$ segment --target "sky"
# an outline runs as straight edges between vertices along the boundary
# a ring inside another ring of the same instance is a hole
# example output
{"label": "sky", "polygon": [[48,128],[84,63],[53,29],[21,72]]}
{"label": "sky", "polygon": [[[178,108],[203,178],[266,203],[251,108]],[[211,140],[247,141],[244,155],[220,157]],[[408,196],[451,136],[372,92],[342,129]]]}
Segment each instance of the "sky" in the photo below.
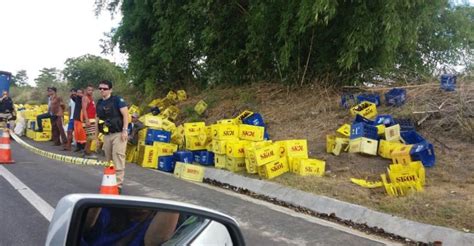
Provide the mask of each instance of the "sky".
{"label": "sky", "polygon": [[118,25],[120,18],[115,16],[113,20],[108,12],[104,11],[101,16],[96,17],[94,11],[94,0],[0,0],[0,71],[7,71],[14,74],[19,70],[26,69],[30,84],[34,85],[34,79],[39,75],[39,70],[45,67],[55,67],[63,70],[65,59],[72,57],[76,57],[86,54],[98,55],[117,63],[126,63],[125,55],[118,52],[110,56],[101,55],[100,39],[104,37],[103,33]]}

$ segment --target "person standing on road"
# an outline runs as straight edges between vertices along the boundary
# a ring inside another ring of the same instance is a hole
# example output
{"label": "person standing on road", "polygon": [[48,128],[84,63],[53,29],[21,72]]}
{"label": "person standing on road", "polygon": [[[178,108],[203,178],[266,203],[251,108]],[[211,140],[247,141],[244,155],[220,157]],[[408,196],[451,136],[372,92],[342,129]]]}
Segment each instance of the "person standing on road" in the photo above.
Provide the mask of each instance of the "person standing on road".
{"label": "person standing on road", "polygon": [[51,89],[55,87],[49,87],[47,88],[48,102],[48,112],[43,114],[37,115],[37,127],[36,131],[39,132],[43,132],[42,120],[45,119],[50,119],[52,124],[52,118],[51,103],[52,95],[54,91]]}
{"label": "person standing on road", "polygon": [[67,142],[63,149],[64,150],[69,151],[71,150],[71,146],[73,139],[74,126],[74,122],[73,115],[75,106],[75,102],[74,100],[77,95],[77,89],[74,88],[70,90],[69,109],[69,113],[70,117],[67,128]]}
{"label": "person standing on road", "polygon": [[52,125],[52,138],[55,146],[60,146],[62,142],[65,146],[67,142],[67,138],[66,135],[64,131],[63,121],[65,106],[63,99],[59,96],[57,94],[57,90],[55,87],[51,87],[52,94],[51,95],[51,107],[52,119],[51,117]]}
{"label": "person standing on road", "polygon": [[137,145],[138,143],[138,132],[144,128],[145,128],[144,124],[138,120],[139,116],[137,113],[133,113],[131,118],[132,120],[133,121],[129,123],[128,131],[129,133],[129,140],[128,138],[129,143],[133,145]]}
{"label": "person standing on road", "polygon": [[83,127],[82,118],[82,103],[83,91],[82,89],[78,89],[76,95],[75,99],[74,97],[75,104],[74,113],[73,111],[72,117],[74,120],[74,137],[76,141],[76,148],[73,152],[79,152],[83,150],[85,146],[87,136],[85,131]]}
{"label": "person standing on road", "polygon": [[14,109],[14,105],[12,100],[9,96],[8,91],[4,90],[2,93],[2,97],[0,99],[0,117],[3,122],[7,122],[10,126],[8,126],[12,129],[14,121],[15,119],[16,121],[16,115]]}
{"label": "person standing on road", "polygon": [[129,115],[127,106],[123,98],[112,95],[112,82],[104,80],[99,83],[98,88],[102,97],[97,103],[97,116],[95,124],[96,128],[96,139],[98,142],[98,133],[99,131],[104,134],[103,149],[105,153],[106,161],[112,161],[115,166],[116,170],[117,183],[119,188],[119,192],[121,193],[125,171],[125,155],[128,136],[128,119]]}
{"label": "person standing on road", "polygon": [[85,94],[82,98],[82,112],[84,127],[87,137],[86,143],[84,149],[84,158],[97,158],[97,156],[93,154],[93,150],[91,150],[91,144],[94,139],[96,130],[95,131],[96,110],[96,106],[93,100],[93,95],[94,89],[92,85],[88,85],[85,90]]}

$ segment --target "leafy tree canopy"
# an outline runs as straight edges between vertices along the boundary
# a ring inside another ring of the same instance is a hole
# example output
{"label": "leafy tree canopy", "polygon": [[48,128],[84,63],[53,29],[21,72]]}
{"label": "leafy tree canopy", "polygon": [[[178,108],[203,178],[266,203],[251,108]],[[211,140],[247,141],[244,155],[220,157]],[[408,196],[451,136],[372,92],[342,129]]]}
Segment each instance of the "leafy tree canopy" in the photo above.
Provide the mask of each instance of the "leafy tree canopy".
{"label": "leafy tree canopy", "polygon": [[71,87],[80,88],[84,88],[90,84],[95,86],[99,81],[104,80],[110,80],[114,83],[125,83],[126,78],[124,70],[108,60],[94,55],[87,54],[76,58],[71,58],[67,59],[65,63],[65,67],[63,71],[64,76],[69,83]]}
{"label": "leafy tree canopy", "polygon": [[150,0],[146,1],[126,0],[96,0],[97,14],[103,9],[113,12],[120,11],[123,17],[121,24],[112,31],[111,44],[118,44],[121,50],[129,54],[129,69],[135,84],[151,93],[155,87],[170,87],[180,82],[198,81],[205,85],[220,83],[241,83],[261,80],[282,81],[289,84],[324,78],[341,83],[352,83],[355,78],[368,71],[374,71],[378,73],[408,70],[415,73],[432,73],[439,64],[464,62],[468,67],[472,60],[474,37],[474,7],[466,5],[451,5],[448,0],[413,1],[409,0],[388,1],[384,0],[309,0],[275,1],[232,0],[228,1],[208,0]]}

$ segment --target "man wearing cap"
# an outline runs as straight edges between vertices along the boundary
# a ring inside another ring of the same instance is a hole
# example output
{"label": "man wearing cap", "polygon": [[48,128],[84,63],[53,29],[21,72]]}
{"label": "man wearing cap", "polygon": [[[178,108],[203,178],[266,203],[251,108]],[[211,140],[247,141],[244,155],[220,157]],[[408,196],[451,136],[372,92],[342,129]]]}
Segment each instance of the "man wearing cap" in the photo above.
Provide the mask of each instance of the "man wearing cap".
{"label": "man wearing cap", "polygon": [[128,126],[129,136],[128,140],[130,144],[135,145],[139,144],[138,143],[138,133],[141,129],[145,128],[144,124],[138,120],[139,116],[137,113],[133,113],[131,118],[132,120],[132,121]]}
{"label": "man wearing cap", "polygon": [[52,117],[51,104],[51,97],[53,93],[52,87],[48,87],[47,89],[48,101],[48,112],[43,114],[37,115],[37,126],[36,131],[39,132],[43,132],[42,120],[45,119],[50,119],[50,121]]}
{"label": "man wearing cap", "polygon": [[117,184],[119,188],[119,193],[121,193],[125,170],[126,147],[128,138],[128,119],[129,115],[127,106],[123,98],[113,95],[112,94],[112,81],[104,80],[99,83],[99,90],[102,98],[98,100],[96,107],[97,115],[95,123],[96,128],[95,137],[98,142],[98,132],[104,133],[103,144],[103,149],[106,157],[106,161],[112,161],[115,166],[116,170]]}

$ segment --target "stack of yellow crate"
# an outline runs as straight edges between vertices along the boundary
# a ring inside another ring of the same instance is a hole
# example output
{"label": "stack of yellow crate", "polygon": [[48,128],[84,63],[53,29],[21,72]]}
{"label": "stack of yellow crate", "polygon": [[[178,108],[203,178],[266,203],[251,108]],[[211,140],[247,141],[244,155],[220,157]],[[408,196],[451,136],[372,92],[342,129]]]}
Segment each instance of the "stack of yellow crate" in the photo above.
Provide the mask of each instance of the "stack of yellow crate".
{"label": "stack of yellow crate", "polygon": [[[211,139],[211,148],[215,155],[215,168],[232,168],[235,172],[239,170],[238,166],[245,165],[245,162],[241,155],[241,153],[239,149],[242,145],[236,141],[239,141],[238,136],[238,125],[234,124],[234,120],[222,120],[217,122],[217,124],[211,125],[210,129]],[[230,153],[228,156],[227,146],[228,142],[231,142],[233,148],[229,149]],[[228,162],[232,162],[228,164]]]}
{"label": "stack of yellow crate", "polygon": [[323,176],[325,171],[325,161],[320,160],[316,159],[309,159],[308,153],[307,140],[299,139],[301,140],[291,140],[283,141],[279,142],[282,150],[286,155],[287,158],[290,165],[290,169],[292,172],[302,176],[306,176],[310,175],[317,176]]}
{"label": "stack of yellow crate", "polygon": [[205,150],[210,142],[211,141],[210,136],[210,130],[205,124],[205,122],[195,122],[193,123],[185,123],[184,126],[185,149],[192,151],[201,150]]}

